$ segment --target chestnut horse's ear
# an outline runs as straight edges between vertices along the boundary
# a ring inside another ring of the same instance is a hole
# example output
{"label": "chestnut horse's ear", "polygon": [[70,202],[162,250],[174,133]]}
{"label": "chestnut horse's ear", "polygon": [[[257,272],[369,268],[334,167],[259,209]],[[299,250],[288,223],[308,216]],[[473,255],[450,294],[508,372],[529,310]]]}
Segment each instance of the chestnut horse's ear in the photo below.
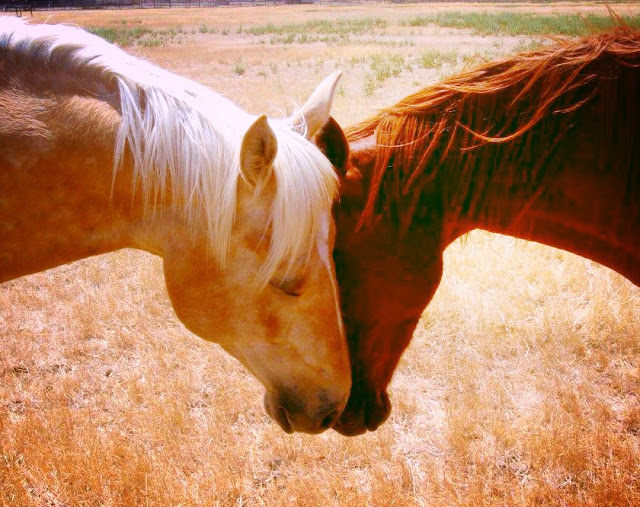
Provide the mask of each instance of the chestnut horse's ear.
{"label": "chestnut horse's ear", "polygon": [[336,170],[339,177],[341,186],[340,193],[343,198],[346,197],[358,198],[362,196],[363,191],[362,174],[358,168],[354,165],[350,152],[349,144],[343,131],[334,118],[332,116],[327,123],[318,134],[315,139],[315,142],[318,147],[330,161]]}
{"label": "chestnut horse's ear", "polygon": [[349,145],[342,129],[334,118],[330,117],[328,121],[322,128],[315,138],[315,143],[317,146],[329,160],[335,168],[341,179],[346,175],[349,158]]}
{"label": "chestnut horse's ear", "polygon": [[259,186],[270,178],[272,173],[272,164],[275,158],[277,151],[277,140],[275,135],[268,123],[266,115],[262,115],[255,121],[245,134],[242,142],[240,156],[240,166],[242,175],[247,182],[254,187]]}
{"label": "chestnut horse's ear", "polygon": [[293,128],[304,133],[308,139],[312,139],[330,119],[330,111],[335,90],[337,83],[341,76],[342,72],[337,71],[324,79],[292,120]]}

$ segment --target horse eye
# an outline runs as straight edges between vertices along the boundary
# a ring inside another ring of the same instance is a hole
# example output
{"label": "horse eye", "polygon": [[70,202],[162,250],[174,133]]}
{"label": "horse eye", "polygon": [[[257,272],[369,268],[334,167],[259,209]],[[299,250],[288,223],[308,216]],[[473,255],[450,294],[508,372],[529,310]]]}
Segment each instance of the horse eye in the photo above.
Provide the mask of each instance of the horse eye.
{"label": "horse eye", "polygon": [[281,280],[273,280],[269,282],[270,285],[287,295],[296,297],[301,295],[300,289],[302,282],[302,280],[298,278],[291,278],[289,279],[285,278]]}

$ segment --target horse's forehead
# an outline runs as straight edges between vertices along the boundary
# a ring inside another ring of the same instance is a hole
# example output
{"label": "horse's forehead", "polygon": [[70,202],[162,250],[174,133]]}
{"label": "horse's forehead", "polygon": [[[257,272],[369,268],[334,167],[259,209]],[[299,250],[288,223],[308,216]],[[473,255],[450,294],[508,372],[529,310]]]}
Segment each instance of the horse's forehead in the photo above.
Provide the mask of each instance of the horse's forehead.
{"label": "horse's forehead", "polygon": [[350,152],[349,163],[365,175],[369,173],[376,160],[377,150],[377,146],[374,135],[369,137],[348,143]]}
{"label": "horse's forehead", "polygon": [[353,156],[360,157],[366,154],[370,154],[375,151],[376,146],[376,142],[375,135],[371,135],[364,138],[352,141],[349,141],[349,146],[350,152]]}

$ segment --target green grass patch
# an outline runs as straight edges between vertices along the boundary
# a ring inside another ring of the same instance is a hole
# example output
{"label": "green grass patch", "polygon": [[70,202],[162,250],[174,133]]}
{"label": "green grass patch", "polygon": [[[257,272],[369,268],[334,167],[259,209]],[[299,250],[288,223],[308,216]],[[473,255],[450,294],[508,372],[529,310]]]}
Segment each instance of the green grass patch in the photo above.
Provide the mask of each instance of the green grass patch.
{"label": "green grass patch", "polygon": [[405,65],[405,56],[398,54],[375,54],[377,55],[372,55],[370,65],[371,70],[378,81],[381,82],[389,78],[398,76],[402,71]]}
{"label": "green grass patch", "polygon": [[131,46],[144,37],[153,33],[151,29],[139,27],[116,26],[118,27],[88,27],[87,30],[92,33],[110,42],[123,46]]}
{"label": "green grass patch", "polygon": [[442,52],[435,50],[430,50],[425,52],[420,56],[419,61],[420,65],[425,68],[439,68],[445,65],[455,65],[459,59],[456,51],[450,51]]}
{"label": "green grass patch", "polygon": [[[400,22],[401,26],[409,26],[413,27],[433,25],[462,29],[471,29],[475,34],[484,35],[553,35],[582,36],[609,29],[616,25],[616,21],[609,16],[591,15],[584,16],[576,14],[570,15],[541,15],[529,13],[498,12],[494,13],[484,12],[473,12],[465,13],[453,11],[414,16]],[[640,28],[640,15],[633,16],[623,16],[625,23],[635,28]]]}
{"label": "green grass patch", "polygon": [[246,69],[245,64],[241,60],[237,60],[235,64],[234,65],[233,70],[236,75],[240,76],[244,75]]}
{"label": "green grass patch", "polygon": [[370,70],[365,73],[364,80],[364,91],[366,96],[372,95],[376,88],[389,78],[398,76],[407,66],[406,58],[400,54],[391,54],[383,53],[381,54],[375,54],[370,57],[369,62]]}
{"label": "green grass patch", "polygon": [[359,35],[384,30],[387,26],[387,21],[378,17],[364,17],[364,18],[330,20],[312,20],[302,23],[292,23],[277,25],[272,23],[247,28],[243,29],[244,33],[248,33],[254,35],[264,35],[293,36],[314,34],[319,35],[336,35],[340,37],[347,37],[350,35]]}
{"label": "green grass patch", "polygon": [[201,33],[210,33],[214,34],[218,33],[218,32],[217,28],[213,27],[210,27],[205,24],[201,24],[198,30],[200,34]]}
{"label": "green grass patch", "polygon": [[136,45],[149,47],[160,46],[172,40],[183,33],[182,27],[174,28],[167,30],[153,30],[149,28],[138,26],[129,26],[122,22],[122,26],[106,27],[87,27],[88,31],[110,42],[118,45],[122,47],[132,46]]}
{"label": "green grass patch", "polygon": [[521,41],[516,45],[514,53],[528,52],[536,50],[541,48],[544,44],[543,40],[537,39],[525,41]]}

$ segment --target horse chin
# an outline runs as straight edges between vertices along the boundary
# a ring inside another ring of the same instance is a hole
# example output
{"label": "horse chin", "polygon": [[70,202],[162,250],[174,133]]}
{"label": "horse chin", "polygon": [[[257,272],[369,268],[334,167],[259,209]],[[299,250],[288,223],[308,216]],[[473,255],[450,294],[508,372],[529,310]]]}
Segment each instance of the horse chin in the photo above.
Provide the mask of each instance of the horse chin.
{"label": "horse chin", "polygon": [[343,413],[332,429],[345,436],[356,436],[361,435],[369,431],[374,431],[388,419],[391,409],[391,404],[388,396],[386,392],[379,392],[360,397],[352,395]]}
{"label": "horse chin", "polygon": [[353,410],[345,411],[333,427],[333,429],[342,435],[350,437],[357,436],[364,434],[368,431],[365,415],[363,410],[357,411]]}

